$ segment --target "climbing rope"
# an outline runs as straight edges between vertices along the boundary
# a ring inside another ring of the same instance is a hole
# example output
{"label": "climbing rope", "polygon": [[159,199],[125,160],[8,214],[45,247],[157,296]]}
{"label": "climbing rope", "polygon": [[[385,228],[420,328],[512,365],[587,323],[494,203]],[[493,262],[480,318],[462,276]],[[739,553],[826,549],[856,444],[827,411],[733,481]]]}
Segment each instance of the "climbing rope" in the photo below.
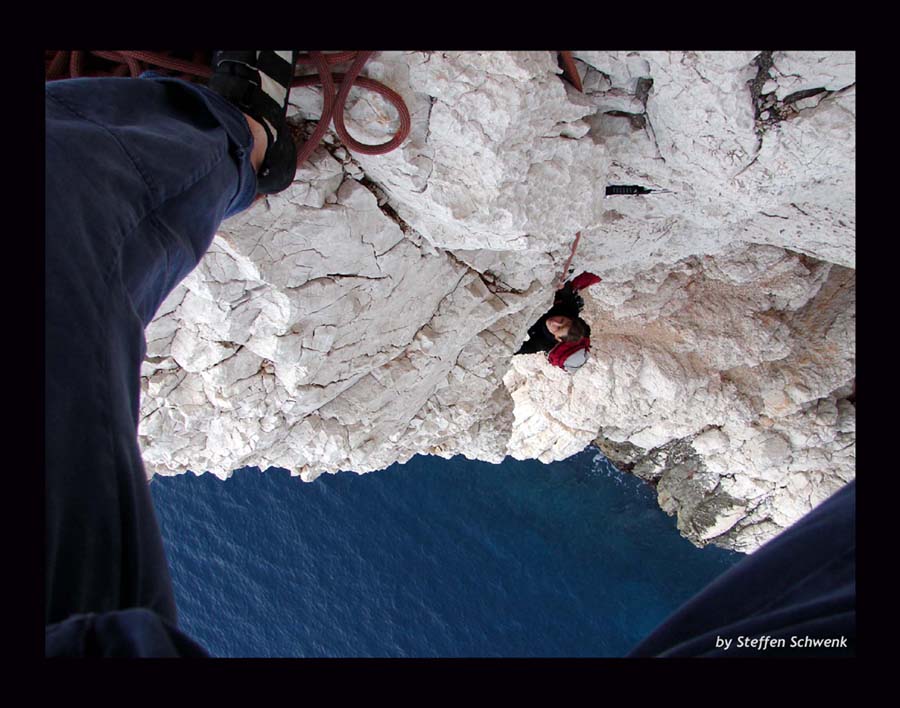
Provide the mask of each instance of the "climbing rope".
{"label": "climbing rope", "polygon": [[579,92],[583,93],[583,86],[571,51],[558,51],[558,62],[563,71],[564,76]]}
{"label": "climbing rope", "polygon": [[576,235],[570,254],[562,273],[557,289],[562,288],[565,283],[569,268],[581,237],[581,232],[579,231]]}
{"label": "climbing rope", "polygon": [[[332,121],[339,138],[349,150],[368,155],[384,154],[398,148],[410,133],[411,119],[407,106],[399,94],[377,81],[359,75],[374,51],[349,51],[330,53],[311,51],[300,55],[298,65],[310,65],[317,71],[316,75],[295,76],[291,87],[322,85],[323,110],[314,133],[298,148],[297,165],[304,163],[319,144]],[[206,80],[213,74],[210,65],[211,55],[200,51],[190,52],[190,59],[180,57],[172,51],[46,51],[45,56],[45,81],[92,76],[137,77],[147,69],[189,81]],[[383,96],[398,112],[401,127],[391,140],[379,145],[369,145],[356,140],[347,131],[344,119],[344,106],[353,86],[370,90]],[[344,73],[332,73],[332,66],[352,61],[350,68]],[[335,82],[341,85],[335,96]]]}

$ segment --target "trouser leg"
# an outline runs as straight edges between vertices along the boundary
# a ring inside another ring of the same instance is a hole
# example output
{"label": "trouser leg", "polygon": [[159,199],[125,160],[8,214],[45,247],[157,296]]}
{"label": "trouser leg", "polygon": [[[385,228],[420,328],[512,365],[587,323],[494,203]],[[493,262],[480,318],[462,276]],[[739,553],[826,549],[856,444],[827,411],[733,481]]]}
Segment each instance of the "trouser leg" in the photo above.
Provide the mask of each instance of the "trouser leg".
{"label": "trouser leg", "polygon": [[197,265],[223,219],[249,206],[257,188],[249,159],[253,139],[241,112],[207,89],[172,79],[135,79],[81,79],[49,83],[46,88],[45,325],[45,481],[46,488],[45,621],[53,624],[73,614],[145,607],[174,623],[175,608],[169,573],[137,440],[141,362],[145,353],[144,329],[170,291]]}
{"label": "trouser leg", "polygon": [[[856,618],[855,568],[855,484],[854,480],[792,526],[714,581],[666,620],[631,652],[629,656],[764,656],[855,655]],[[821,644],[824,639],[833,640],[832,645]]]}

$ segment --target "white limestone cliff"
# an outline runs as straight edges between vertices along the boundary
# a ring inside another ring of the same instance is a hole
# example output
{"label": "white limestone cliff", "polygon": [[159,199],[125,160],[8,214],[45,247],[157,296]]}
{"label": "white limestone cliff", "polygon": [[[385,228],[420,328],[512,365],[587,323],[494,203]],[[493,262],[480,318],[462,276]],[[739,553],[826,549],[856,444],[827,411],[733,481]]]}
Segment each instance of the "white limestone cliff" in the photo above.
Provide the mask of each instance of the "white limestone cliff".
{"label": "white limestone cliff", "polygon": [[[353,155],[329,135],[288,189],[224,223],[201,265],[168,297],[147,332],[140,438],[149,473],[210,472],[224,478],[242,466],[285,467],[309,482],[324,472],[378,470],[422,452],[499,462],[506,456],[561,460],[596,440],[613,460],[657,485],[661,503],[692,541],[751,551],[855,476],[855,56],[845,52],[584,52],[574,52],[586,92],[580,94],[561,78],[552,52],[382,52],[364,71],[403,95],[412,116],[412,134],[398,150],[381,156]],[[573,266],[604,278],[586,292],[584,317],[592,326],[592,357],[574,376],[549,366],[542,354],[512,357],[533,321],[548,307],[577,230],[583,233]],[[349,131],[367,143],[385,142],[397,128],[396,112],[378,95],[353,89],[346,112]],[[294,89],[294,120],[317,119],[321,101],[316,89]],[[607,184],[636,184],[669,192],[605,198]]]}

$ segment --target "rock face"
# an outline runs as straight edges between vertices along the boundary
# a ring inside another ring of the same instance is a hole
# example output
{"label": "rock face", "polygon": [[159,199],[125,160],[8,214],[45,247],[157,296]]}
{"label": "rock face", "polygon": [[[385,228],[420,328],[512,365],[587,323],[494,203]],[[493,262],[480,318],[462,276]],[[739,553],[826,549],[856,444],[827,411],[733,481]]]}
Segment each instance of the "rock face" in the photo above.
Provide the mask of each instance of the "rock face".
{"label": "rock face", "polygon": [[[329,135],[289,188],[225,223],[199,267],[168,297],[147,332],[140,438],[149,473],[210,472],[224,478],[243,465],[285,467],[309,482],[324,472],[377,470],[421,452],[499,462],[507,455],[558,461],[596,442],[613,461],[657,485],[661,505],[689,539],[750,552],[855,476],[855,58],[852,53],[776,52],[574,52],[586,92],[580,94],[562,79],[552,52],[384,52],[369,62],[365,72],[401,93],[412,115],[412,132],[400,149],[382,156],[352,155]],[[583,232],[573,266],[604,278],[586,292],[584,316],[592,327],[592,357],[574,376],[551,367],[541,354],[512,357],[530,325],[547,308],[576,233]],[[347,129],[363,142],[384,143],[396,129],[396,113],[380,96],[353,89],[346,111]],[[315,89],[294,89],[291,114],[297,122],[317,119],[321,100]],[[607,184],[635,184],[668,192],[604,197]]]}

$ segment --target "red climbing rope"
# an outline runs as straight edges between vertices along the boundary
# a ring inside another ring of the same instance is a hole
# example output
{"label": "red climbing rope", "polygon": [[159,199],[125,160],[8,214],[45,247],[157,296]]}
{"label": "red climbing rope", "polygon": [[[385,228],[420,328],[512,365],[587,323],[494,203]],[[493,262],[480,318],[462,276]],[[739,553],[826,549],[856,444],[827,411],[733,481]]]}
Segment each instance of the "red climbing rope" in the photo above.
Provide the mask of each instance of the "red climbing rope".
{"label": "red climbing rope", "polygon": [[[308,140],[298,148],[298,165],[306,161],[319,144],[332,120],[336,131],[343,144],[351,151],[369,155],[385,154],[399,147],[408,136],[411,128],[411,119],[407,106],[399,94],[374,79],[358,76],[372,55],[373,51],[348,51],[329,53],[312,51],[300,55],[297,65],[313,65],[318,75],[295,76],[292,87],[322,84],[323,111],[315,130]],[[194,51],[189,59],[181,58],[171,51],[119,51],[49,51],[45,53],[45,80],[49,81],[87,76],[125,76],[138,77],[142,72],[150,69],[190,81],[209,78],[212,73],[209,53]],[[379,145],[370,145],[357,141],[347,131],[344,120],[344,107],[350,91],[355,87],[370,90],[383,96],[398,112],[401,127],[391,140]],[[352,61],[350,69],[345,73],[333,73],[330,67]],[[335,82],[340,84],[340,91],[335,96]]]}
{"label": "red climbing rope", "polygon": [[573,85],[579,92],[583,93],[583,86],[571,51],[558,51],[559,63],[563,71],[564,75]]}
{"label": "red climbing rope", "polygon": [[[411,127],[411,119],[407,106],[399,94],[377,81],[359,75],[373,53],[369,50],[360,52],[345,52],[329,55],[319,52],[310,52],[307,58],[303,58],[303,63],[312,63],[316,66],[319,76],[306,76],[295,78],[291,86],[306,86],[322,83],[324,106],[319,128],[323,125],[327,128],[329,118],[333,118],[334,126],[339,138],[348,149],[359,153],[371,155],[385,154],[399,147],[409,134]],[[350,91],[355,86],[368,89],[385,97],[397,110],[400,121],[400,127],[396,135],[388,142],[378,145],[370,145],[359,142],[350,135],[346,128],[344,120],[344,106]],[[351,58],[353,62],[347,73],[331,73],[330,66],[346,62]],[[342,86],[336,97],[334,95],[334,80]]]}
{"label": "red climbing rope", "polygon": [[579,231],[576,235],[569,258],[562,272],[560,279],[559,284],[557,289],[561,288],[565,283],[569,268],[581,237],[581,232]]}

